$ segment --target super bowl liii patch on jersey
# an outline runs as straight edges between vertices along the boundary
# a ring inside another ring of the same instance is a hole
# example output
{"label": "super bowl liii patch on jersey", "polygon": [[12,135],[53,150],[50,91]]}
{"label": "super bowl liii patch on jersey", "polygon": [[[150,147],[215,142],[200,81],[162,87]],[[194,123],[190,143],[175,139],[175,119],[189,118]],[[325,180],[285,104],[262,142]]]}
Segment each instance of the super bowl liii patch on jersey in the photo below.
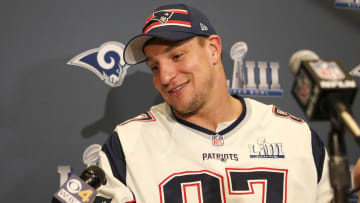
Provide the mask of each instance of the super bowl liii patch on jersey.
{"label": "super bowl liii patch on jersey", "polygon": [[266,143],[266,142],[265,138],[262,137],[257,139],[257,144],[250,144],[248,145],[250,150],[250,158],[285,158],[285,156],[282,149],[282,143]]}

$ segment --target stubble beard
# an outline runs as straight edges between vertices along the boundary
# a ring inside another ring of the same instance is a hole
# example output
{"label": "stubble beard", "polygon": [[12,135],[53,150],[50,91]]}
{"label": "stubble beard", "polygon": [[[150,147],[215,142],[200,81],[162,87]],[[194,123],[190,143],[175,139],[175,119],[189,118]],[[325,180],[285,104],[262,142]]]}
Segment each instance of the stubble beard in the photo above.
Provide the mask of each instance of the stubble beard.
{"label": "stubble beard", "polygon": [[203,105],[202,100],[203,97],[199,94],[195,94],[183,107],[178,107],[174,105],[170,104],[169,104],[173,109],[175,112],[183,116],[189,116],[195,114],[201,107]]}

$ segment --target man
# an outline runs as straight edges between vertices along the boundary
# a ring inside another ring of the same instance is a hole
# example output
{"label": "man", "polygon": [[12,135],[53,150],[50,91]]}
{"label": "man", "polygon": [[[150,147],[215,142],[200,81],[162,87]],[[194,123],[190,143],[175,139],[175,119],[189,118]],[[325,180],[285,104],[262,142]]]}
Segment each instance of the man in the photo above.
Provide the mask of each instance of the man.
{"label": "man", "polygon": [[331,198],[331,190],[328,178],[327,155],[324,146],[318,137],[304,121],[271,105],[265,105],[254,100],[234,97],[229,94],[221,57],[221,40],[208,20],[199,10],[181,4],[163,6],[156,9],[145,22],[142,34],[129,41],[124,52],[124,59],[129,64],[145,62],[152,71],[154,87],[158,90],[166,102],[152,107],[148,112],[118,125],[102,148],[99,164],[106,172],[107,184],[98,190],[102,200],[122,203],[129,202],[151,202],[172,203],[181,202],[228,203],[243,202],[292,203],[329,202]]}

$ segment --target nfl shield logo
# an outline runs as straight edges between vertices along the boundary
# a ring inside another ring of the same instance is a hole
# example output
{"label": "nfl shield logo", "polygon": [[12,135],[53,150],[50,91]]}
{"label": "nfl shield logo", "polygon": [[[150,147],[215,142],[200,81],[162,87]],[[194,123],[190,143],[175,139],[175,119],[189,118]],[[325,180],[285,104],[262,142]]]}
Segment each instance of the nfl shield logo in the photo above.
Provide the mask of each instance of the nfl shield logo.
{"label": "nfl shield logo", "polygon": [[320,78],[326,80],[343,80],[345,77],[345,75],[341,69],[335,62],[318,61],[316,62],[312,62],[310,63],[313,69]]}
{"label": "nfl shield logo", "polygon": [[299,92],[296,94],[300,97],[299,98],[303,105],[305,105],[308,101],[311,95],[311,91],[313,87],[312,83],[311,82],[307,76],[306,76],[304,72],[301,72],[298,77],[297,82],[300,87],[299,88]]}
{"label": "nfl shield logo", "polygon": [[212,144],[215,146],[223,146],[224,144],[224,139],[223,135],[215,134],[217,135],[213,135],[212,138]]}

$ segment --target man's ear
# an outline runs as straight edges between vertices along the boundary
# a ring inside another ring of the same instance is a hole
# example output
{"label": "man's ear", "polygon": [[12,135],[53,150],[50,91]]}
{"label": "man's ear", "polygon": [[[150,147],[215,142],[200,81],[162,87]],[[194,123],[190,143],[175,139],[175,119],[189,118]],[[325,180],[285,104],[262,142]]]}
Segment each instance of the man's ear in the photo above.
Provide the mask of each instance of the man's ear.
{"label": "man's ear", "polygon": [[209,42],[210,50],[212,61],[213,64],[215,65],[219,63],[221,61],[222,45],[220,36],[216,35],[212,35],[208,37]]}

